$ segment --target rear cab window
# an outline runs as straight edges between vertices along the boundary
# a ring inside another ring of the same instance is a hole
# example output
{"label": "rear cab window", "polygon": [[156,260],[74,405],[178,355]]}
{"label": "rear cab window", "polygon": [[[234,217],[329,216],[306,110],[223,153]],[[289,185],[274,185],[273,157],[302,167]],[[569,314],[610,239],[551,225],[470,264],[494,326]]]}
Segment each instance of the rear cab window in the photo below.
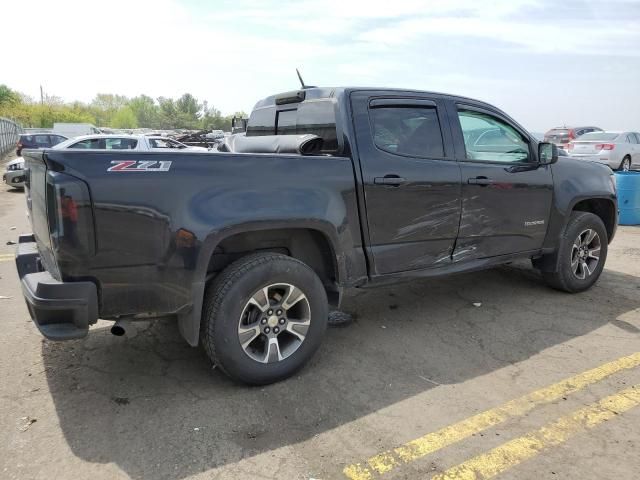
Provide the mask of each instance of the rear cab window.
{"label": "rear cab window", "polygon": [[336,153],[339,148],[337,136],[335,105],[335,99],[331,98],[316,99],[308,100],[296,104],[278,105],[269,105],[257,108],[252,111],[247,127],[246,136],[253,136],[306,134],[314,134],[323,139],[323,146],[320,153]]}

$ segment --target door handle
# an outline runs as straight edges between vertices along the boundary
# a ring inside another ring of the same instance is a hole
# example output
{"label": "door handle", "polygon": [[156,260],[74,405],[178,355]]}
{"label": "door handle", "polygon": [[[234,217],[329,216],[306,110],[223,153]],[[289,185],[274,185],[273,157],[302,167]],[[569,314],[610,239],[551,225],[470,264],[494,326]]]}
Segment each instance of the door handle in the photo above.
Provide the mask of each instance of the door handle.
{"label": "door handle", "polygon": [[477,176],[479,177],[469,178],[468,180],[468,184],[475,185],[485,186],[490,185],[494,183],[493,180],[490,179],[484,176]]}
{"label": "door handle", "polygon": [[390,174],[383,177],[374,177],[374,184],[378,185],[399,186],[406,183],[406,178],[395,175]]}

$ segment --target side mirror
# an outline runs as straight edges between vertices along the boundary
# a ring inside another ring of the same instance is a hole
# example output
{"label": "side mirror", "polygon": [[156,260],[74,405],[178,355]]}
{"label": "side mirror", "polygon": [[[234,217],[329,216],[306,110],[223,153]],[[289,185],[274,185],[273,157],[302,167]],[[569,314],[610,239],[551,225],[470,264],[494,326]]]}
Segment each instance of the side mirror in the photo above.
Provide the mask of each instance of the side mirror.
{"label": "side mirror", "polygon": [[549,165],[558,162],[558,149],[556,145],[551,143],[546,142],[542,142],[538,144],[538,157],[540,165]]}

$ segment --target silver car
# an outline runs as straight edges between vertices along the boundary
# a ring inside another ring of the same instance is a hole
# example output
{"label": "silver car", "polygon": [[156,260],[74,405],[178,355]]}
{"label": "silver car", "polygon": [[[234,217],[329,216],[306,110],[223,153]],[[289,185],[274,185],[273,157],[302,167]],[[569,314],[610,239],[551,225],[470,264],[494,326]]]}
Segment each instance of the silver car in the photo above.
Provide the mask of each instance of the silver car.
{"label": "silver car", "polygon": [[76,137],[56,145],[54,149],[78,149],[107,150],[126,150],[149,151],[168,151],[172,149],[178,149],[192,151],[207,152],[208,148],[195,146],[189,146],[170,138],[159,136],[131,135],[123,134],[100,134],[98,135],[88,135]]}
{"label": "silver car", "polygon": [[24,168],[24,160],[21,156],[7,163],[5,173],[3,173],[3,180],[6,185],[10,187],[17,188],[23,188],[24,186],[25,173]]}
{"label": "silver car", "polygon": [[620,132],[607,131],[603,132],[597,132],[587,133],[575,140],[571,141],[568,147],[569,156],[576,158],[594,161],[606,164],[614,170],[628,171],[640,167],[640,133],[636,132]]}

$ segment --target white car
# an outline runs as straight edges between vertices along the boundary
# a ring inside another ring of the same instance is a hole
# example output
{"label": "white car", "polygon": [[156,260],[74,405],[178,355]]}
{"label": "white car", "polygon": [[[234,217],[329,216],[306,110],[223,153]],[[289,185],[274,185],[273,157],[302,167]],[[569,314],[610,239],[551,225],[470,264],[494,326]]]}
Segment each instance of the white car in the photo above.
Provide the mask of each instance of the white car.
{"label": "white car", "polygon": [[7,163],[6,170],[3,175],[3,180],[7,186],[17,188],[24,188],[24,159],[21,157],[17,157],[17,158]]}
{"label": "white car", "polygon": [[625,171],[636,169],[640,166],[640,133],[636,132],[619,132],[605,131],[599,132],[586,133],[577,139],[570,142],[568,149],[569,155],[574,158],[595,161],[601,163],[607,164],[611,169]]}
{"label": "white car", "polygon": [[81,149],[104,150],[125,150],[148,151],[166,151],[170,149],[178,149],[192,151],[206,152],[210,151],[206,147],[189,146],[170,138],[159,136],[108,134],[101,134],[97,135],[87,135],[74,138],[56,145],[54,149]]}

